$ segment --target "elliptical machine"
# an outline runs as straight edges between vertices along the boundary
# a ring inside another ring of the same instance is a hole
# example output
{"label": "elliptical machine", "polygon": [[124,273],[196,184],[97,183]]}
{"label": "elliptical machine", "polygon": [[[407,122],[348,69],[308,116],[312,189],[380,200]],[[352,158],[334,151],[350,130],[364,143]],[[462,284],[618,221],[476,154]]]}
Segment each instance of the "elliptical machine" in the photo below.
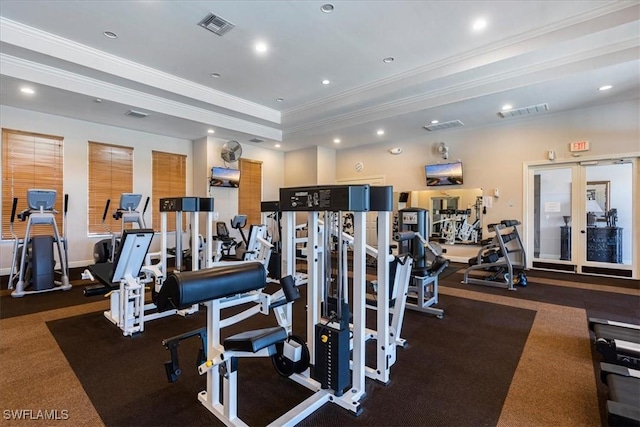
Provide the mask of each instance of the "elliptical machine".
{"label": "elliptical machine", "polygon": [[113,218],[117,220],[122,220],[120,233],[116,234],[106,227],[105,223],[111,200],[107,199],[102,219],[102,226],[111,234],[110,238],[100,240],[94,246],[94,263],[114,262],[113,258],[119,243],[119,239],[125,229],[127,223],[137,224],[138,229],[145,229],[144,215],[148,207],[150,199],[148,196],[142,213],[137,210],[142,198],[142,194],[130,193],[122,193],[120,199],[119,207],[113,212]]}
{"label": "elliptical machine", "polygon": [[[55,219],[57,212],[54,208],[57,196],[57,190],[29,189],[27,193],[28,208],[24,210],[17,215],[21,221],[27,221],[24,238],[20,239],[15,233],[14,228],[18,198],[13,199],[12,209],[10,221],[10,228],[14,243],[8,288],[15,290],[11,293],[12,297],[21,297],[25,295],[60,290],[71,290],[69,279],[67,243],[65,237],[60,235]],[[41,235],[31,236],[31,229],[32,225],[51,225],[54,235]],[[60,281],[55,280],[56,269],[55,271],[56,261],[54,255],[54,244],[57,249],[60,266]],[[66,223],[68,204],[68,195],[65,195],[63,209],[64,227],[63,232],[67,229]]]}

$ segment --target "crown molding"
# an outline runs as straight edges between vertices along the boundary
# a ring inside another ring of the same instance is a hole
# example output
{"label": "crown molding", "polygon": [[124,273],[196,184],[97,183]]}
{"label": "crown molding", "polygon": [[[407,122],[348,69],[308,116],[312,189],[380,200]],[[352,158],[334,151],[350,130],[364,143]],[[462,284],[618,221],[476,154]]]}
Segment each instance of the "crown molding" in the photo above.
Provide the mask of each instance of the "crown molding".
{"label": "crown molding", "polygon": [[193,106],[91,78],[30,61],[0,53],[0,68],[1,74],[88,96],[95,97],[139,108],[180,118],[203,123],[209,126],[214,126],[254,135],[262,138],[282,141],[282,130]]}
{"label": "crown molding", "polygon": [[640,15],[640,3],[613,2],[584,13],[535,29],[484,47],[459,54],[398,74],[351,89],[332,96],[323,98],[283,112],[283,122],[289,121],[298,116],[306,118],[315,115],[317,110],[326,111],[347,106],[358,100],[365,99],[374,95],[379,96],[384,93],[391,93],[419,82],[437,79],[448,75],[462,72],[501,61],[561,42],[587,35],[600,30],[636,21]]}
{"label": "crown molding", "polygon": [[298,133],[307,132],[316,129],[338,128],[346,124],[353,125],[361,124],[392,115],[404,114],[474,98],[485,95],[546,81],[564,76],[586,68],[591,68],[592,63],[596,61],[604,61],[608,63],[619,63],[638,59],[640,55],[640,39],[634,38],[545,62],[524,66],[519,68],[435,90],[425,92],[412,96],[380,104],[374,106],[312,122],[307,122],[299,126],[286,127],[285,132],[287,136]]}
{"label": "crown molding", "polygon": [[279,111],[258,104],[160,71],[98,50],[17,22],[0,16],[0,41],[43,54],[52,56],[79,65],[93,69],[142,84],[190,98],[216,106],[271,122],[280,124],[281,116]]}

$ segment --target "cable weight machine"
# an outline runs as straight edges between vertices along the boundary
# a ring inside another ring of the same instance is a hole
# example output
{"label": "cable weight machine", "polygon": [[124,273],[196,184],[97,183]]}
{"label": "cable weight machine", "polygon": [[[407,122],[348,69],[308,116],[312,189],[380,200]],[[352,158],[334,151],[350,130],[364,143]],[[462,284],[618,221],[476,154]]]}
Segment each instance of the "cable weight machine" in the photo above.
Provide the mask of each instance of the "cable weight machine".
{"label": "cable weight machine", "polygon": [[[366,368],[365,363],[366,245],[366,214],[369,210],[369,185],[337,185],[327,186],[284,188],[280,190],[280,204],[283,214],[283,265],[284,275],[296,275],[295,216],[297,212],[306,212],[308,216],[307,273],[307,303],[306,340],[313,368],[291,376],[293,380],[316,392],[291,412],[289,419],[295,423],[312,413],[327,402],[332,402],[358,415],[362,412],[361,401],[365,395]],[[335,230],[341,230],[343,212],[352,212],[354,227],[352,258],[352,299],[347,304],[345,260],[338,249],[334,267],[331,252]]]}

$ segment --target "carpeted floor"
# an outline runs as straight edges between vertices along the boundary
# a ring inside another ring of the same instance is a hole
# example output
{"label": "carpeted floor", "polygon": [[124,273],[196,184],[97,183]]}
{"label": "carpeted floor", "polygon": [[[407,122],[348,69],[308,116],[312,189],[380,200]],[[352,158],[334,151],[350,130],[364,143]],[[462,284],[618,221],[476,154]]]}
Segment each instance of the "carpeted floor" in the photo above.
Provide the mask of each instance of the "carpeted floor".
{"label": "carpeted floor", "polygon": [[0,319],[15,317],[66,307],[93,302],[104,298],[102,296],[90,297],[85,297],[83,294],[84,287],[92,282],[87,281],[86,284],[75,283],[69,291],[57,291],[28,295],[18,298],[14,298],[8,294],[0,297]]}
{"label": "carpeted floor", "polygon": [[550,279],[547,274],[541,275],[537,272],[528,274],[528,285],[524,287],[516,287],[516,291],[509,291],[503,288],[498,288],[474,284],[463,284],[463,269],[440,280],[440,286],[446,286],[479,291],[494,295],[503,295],[508,292],[509,297],[585,309],[588,317],[599,317],[624,322],[637,323],[640,318],[640,299],[632,296],[634,291],[630,283],[625,287],[619,288],[617,292],[612,293],[608,287],[609,279],[601,280],[608,285],[589,286],[585,284],[576,285],[576,281],[562,283],[562,287],[558,285],[559,280]]}
{"label": "carpeted floor", "polygon": [[[386,386],[369,381],[362,414],[358,419],[336,406],[328,404],[308,418],[302,425],[496,425],[515,370],[535,316],[534,311],[454,297],[444,297],[442,303],[448,307],[445,320],[413,312],[406,313],[403,335],[410,347],[399,350],[398,361],[392,372],[392,383]],[[115,426],[208,425],[218,423],[197,401],[196,394],[205,387],[204,379],[196,375],[194,362],[200,340],[184,341],[179,348],[184,374],[177,383],[167,384],[163,364],[170,355],[160,344],[161,339],[204,326],[203,312],[187,318],[166,318],[149,323],[144,333],[131,339],[123,337],[98,312],[54,321],[47,325],[105,424]],[[264,425],[306,398],[311,392],[300,386],[277,375],[268,359],[240,360],[239,376],[240,390],[250,391],[239,398],[239,413],[249,425]],[[261,316],[250,319],[239,329],[264,327],[265,318]],[[434,410],[423,410],[426,401]],[[305,313],[297,310],[296,317]]]}
{"label": "carpeted floor", "polygon": [[[359,418],[329,403],[301,423],[307,425],[559,426],[606,426],[606,388],[600,382],[597,369],[600,356],[593,351],[587,326],[588,315],[625,320],[639,318],[640,294],[636,281],[625,281],[625,287],[607,279],[584,281],[578,276],[529,271],[530,286],[514,291],[460,283],[462,266],[453,265],[441,277],[439,307],[445,310],[444,319],[412,311],[406,313],[402,336],[409,341],[409,347],[399,350],[397,364],[391,369],[391,383],[385,386],[367,379],[363,413]],[[55,425],[120,426],[155,425],[221,425],[197,400],[197,393],[204,388],[204,379],[195,373],[195,362],[199,340],[182,341],[179,349],[183,374],[177,383],[167,383],[163,364],[170,354],[160,343],[163,338],[204,326],[204,312],[186,318],[172,317],[148,322],[142,335],[127,338],[101,314],[109,301],[82,297],[77,305],[37,305],[36,311],[0,318],[0,406],[4,410],[65,410],[69,420],[56,420]],[[276,374],[268,359],[240,360],[239,414],[251,425],[264,425],[303,399],[310,391]],[[272,316],[254,316],[243,327],[263,327],[276,323]],[[294,316],[298,319],[304,314],[304,302],[295,303]],[[26,425],[24,420],[2,419],[3,425]],[[29,425],[50,426],[52,421],[30,419]],[[31,305],[33,295],[14,301]],[[240,325],[228,329],[228,334],[239,331]],[[301,322],[296,321],[294,331],[299,334]],[[70,291],[51,294],[72,295]]]}

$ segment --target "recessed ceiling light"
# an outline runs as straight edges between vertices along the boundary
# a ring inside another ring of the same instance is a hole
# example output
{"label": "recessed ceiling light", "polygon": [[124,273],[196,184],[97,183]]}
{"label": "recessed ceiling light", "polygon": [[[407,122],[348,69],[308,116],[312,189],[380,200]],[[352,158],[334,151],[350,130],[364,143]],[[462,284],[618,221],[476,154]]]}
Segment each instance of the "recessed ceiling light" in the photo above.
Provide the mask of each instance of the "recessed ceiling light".
{"label": "recessed ceiling light", "polygon": [[276,101],[279,102],[284,102],[284,98],[276,98]]}
{"label": "recessed ceiling light", "polygon": [[276,148],[280,148],[281,146],[281,144],[275,144],[274,147]]}
{"label": "recessed ceiling light", "polygon": [[384,133],[384,130],[381,129],[376,132],[378,136],[379,135],[384,135],[385,131]]}
{"label": "recessed ceiling light", "polygon": [[26,94],[28,94],[30,95],[35,93],[36,92],[32,89],[28,87],[24,87],[20,89],[20,91]]}
{"label": "recessed ceiling light", "polygon": [[321,6],[321,11],[325,13],[331,13],[334,9],[334,5],[329,3],[328,3]]}
{"label": "recessed ceiling light", "polygon": [[608,90],[612,88],[612,85],[603,85],[605,86],[601,86],[598,90],[600,91],[604,91]]}
{"label": "recessed ceiling light", "polygon": [[435,124],[439,123],[439,120],[433,120],[432,119],[431,124]]}
{"label": "recessed ceiling light", "polygon": [[212,73],[209,75],[214,78],[218,78],[221,77],[221,74],[216,72]]}
{"label": "recessed ceiling light", "polygon": [[262,42],[258,42],[255,46],[256,51],[260,53],[263,53],[267,51],[267,47],[266,43]]}
{"label": "recessed ceiling light", "polygon": [[332,141],[336,144],[338,144],[342,141],[338,138],[336,138]]}
{"label": "recessed ceiling light", "polygon": [[514,107],[513,106],[509,104],[506,104],[502,106],[502,110],[505,111],[510,110]]}
{"label": "recessed ceiling light", "polygon": [[330,84],[330,80],[326,79],[325,79],[320,82],[324,85],[326,85]]}
{"label": "recessed ceiling light", "polygon": [[103,35],[111,39],[115,39],[118,38],[117,34],[114,33],[110,31],[105,31],[104,30]]}
{"label": "recessed ceiling light", "polygon": [[485,19],[481,18],[480,18],[473,22],[472,28],[476,31],[477,31],[481,30],[485,28],[487,24],[487,22]]}
{"label": "recessed ceiling light", "polygon": [[216,133],[215,132],[215,130],[213,129],[209,129],[206,131],[210,134]]}
{"label": "recessed ceiling light", "polygon": [[394,61],[396,59],[393,57],[387,57],[383,59],[383,62],[386,63],[390,63]]}

